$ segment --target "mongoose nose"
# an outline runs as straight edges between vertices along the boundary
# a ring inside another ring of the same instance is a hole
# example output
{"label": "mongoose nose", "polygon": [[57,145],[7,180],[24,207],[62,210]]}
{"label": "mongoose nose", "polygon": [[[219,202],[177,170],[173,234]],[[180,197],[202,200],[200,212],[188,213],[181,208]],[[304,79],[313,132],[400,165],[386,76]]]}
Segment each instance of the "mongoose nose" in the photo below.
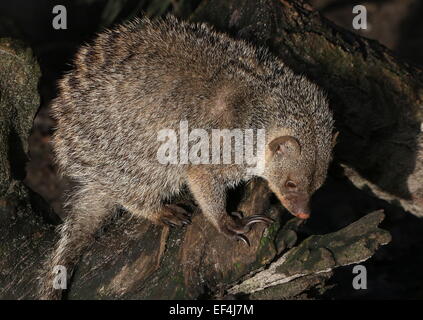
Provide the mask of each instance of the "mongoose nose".
{"label": "mongoose nose", "polygon": [[301,213],[296,214],[295,216],[301,219],[305,220],[309,218],[310,216],[310,214],[301,212]]}

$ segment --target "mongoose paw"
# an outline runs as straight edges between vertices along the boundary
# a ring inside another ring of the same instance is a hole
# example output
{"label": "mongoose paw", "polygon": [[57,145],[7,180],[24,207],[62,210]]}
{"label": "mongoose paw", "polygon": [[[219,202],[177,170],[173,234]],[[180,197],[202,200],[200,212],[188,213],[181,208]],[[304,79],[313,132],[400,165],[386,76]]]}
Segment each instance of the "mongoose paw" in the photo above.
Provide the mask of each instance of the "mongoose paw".
{"label": "mongoose paw", "polygon": [[186,210],[180,206],[176,204],[165,204],[164,207],[160,217],[160,221],[164,224],[173,227],[186,225],[191,224],[191,214]]}
{"label": "mongoose paw", "polygon": [[248,238],[244,234],[249,232],[251,229],[253,224],[260,223],[264,223],[267,225],[273,223],[273,220],[263,215],[254,215],[246,217],[243,217],[242,213],[238,212],[232,212],[231,216],[222,223],[221,230],[227,237],[241,241],[250,246],[250,242]]}

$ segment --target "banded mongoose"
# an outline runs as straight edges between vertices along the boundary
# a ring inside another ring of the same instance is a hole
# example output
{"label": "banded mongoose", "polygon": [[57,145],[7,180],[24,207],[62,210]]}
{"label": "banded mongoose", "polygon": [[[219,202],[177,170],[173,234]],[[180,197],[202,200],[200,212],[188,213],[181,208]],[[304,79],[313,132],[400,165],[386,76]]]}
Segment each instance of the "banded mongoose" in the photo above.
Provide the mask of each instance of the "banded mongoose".
{"label": "banded mongoose", "polygon": [[271,219],[259,214],[245,218],[238,214],[228,214],[225,208],[227,188],[252,178],[245,164],[160,164],[156,154],[163,142],[158,140],[158,131],[167,128],[178,130],[181,121],[187,121],[190,128],[213,129],[265,129],[265,168],[260,174],[284,206],[293,214],[303,219],[309,218],[309,198],[324,182],[332,151],[333,119],[324,93],[314,84],[301,75],[296,75],[280,60],[267,50],[218,32],[206,24],[183,22],[169,16],[161,19],[139,19],[99,34],[92,44],[83,46],[76,55],[73,69],[59,81],[59,94],[52,104],[52,114],[58,125],[52,140],[57,164],[61,173],[77,183],[77,189],[71,196],[67,206],[68,214],[60,230],[60,239],[46,265],[40,293],[42,298],[54,298],[60,296],[60,290],[54,290],[52,283],[54,266],[62,265],[71,270],[104,221],[115,208],[122,207],[134,215],[158,223],[181,225],[191,222],[189,215],[183,208],[165,202],[187,185],[206,219],[218,230],[230,239],[249,241],[245,235],[254,223],[270,223]]}

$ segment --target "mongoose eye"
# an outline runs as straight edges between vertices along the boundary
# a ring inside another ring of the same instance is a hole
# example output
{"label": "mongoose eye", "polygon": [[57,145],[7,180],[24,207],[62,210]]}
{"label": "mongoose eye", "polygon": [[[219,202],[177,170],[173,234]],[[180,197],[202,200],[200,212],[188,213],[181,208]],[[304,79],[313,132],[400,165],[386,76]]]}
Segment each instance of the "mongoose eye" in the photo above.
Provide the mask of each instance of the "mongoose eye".
{"label": "mongoose eye", "polygon": [[288,180],[285,185],[287,188],[293,189],[297,187],[297,186],[293,181],[289,180]]}

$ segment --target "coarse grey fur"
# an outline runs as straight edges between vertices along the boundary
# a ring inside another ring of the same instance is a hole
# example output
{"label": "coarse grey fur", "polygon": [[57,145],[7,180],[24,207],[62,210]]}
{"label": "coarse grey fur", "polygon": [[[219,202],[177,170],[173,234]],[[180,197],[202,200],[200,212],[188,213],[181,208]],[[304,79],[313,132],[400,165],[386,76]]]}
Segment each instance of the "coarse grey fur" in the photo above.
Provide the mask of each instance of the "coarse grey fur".
{"label": "coarse grey fur", "polygon": [[207,218],[218,230],[230,238],[247,240],[242,234],[248,231],[251,224],[257,222],[268,222],[264,217],[246,220],[238,215],[230,217],[225,210],[226,189],[250,178],[244,165],[161,165],[156,158],[157,150],[162,143],[157,138],[158,131],[167,128],[179,129],[180,120],[187,120],[191,128],[213,129],[252,128],[266,130],[266,159],[263,177],[281,201],[292,213],[304,218],[308,217],[307,204],[310,196],[324,181],[331,157],[333,121],[324,93],[315,85],[302,76],[296,75],[280,60],[263,48],[257,48],[241,40],[235,40],[205,24],[185,23],[170,16],[163,19],[152,20],[144,18],[101,33],[92,44],[83,46],[76,55],[73,69],[59,81],[59,94],[52,104],[52,113],[58,124],[53,141],[57,163],[61,173],[75,181],[78,187],[71,195],[67,207],[68,215],[60,230],[61,237],[46,265],[41,280],[40,297],[46,299],[60,297],[60,290],[54,290],[52,286],[54,265],[65,265],[70,271],[84,249],[88,247],[95,233],[114,208],[121,205],[134,215],[157,223],[163,220],[177,224],[189,221],[184,213],[163,203],[187,185]]}

